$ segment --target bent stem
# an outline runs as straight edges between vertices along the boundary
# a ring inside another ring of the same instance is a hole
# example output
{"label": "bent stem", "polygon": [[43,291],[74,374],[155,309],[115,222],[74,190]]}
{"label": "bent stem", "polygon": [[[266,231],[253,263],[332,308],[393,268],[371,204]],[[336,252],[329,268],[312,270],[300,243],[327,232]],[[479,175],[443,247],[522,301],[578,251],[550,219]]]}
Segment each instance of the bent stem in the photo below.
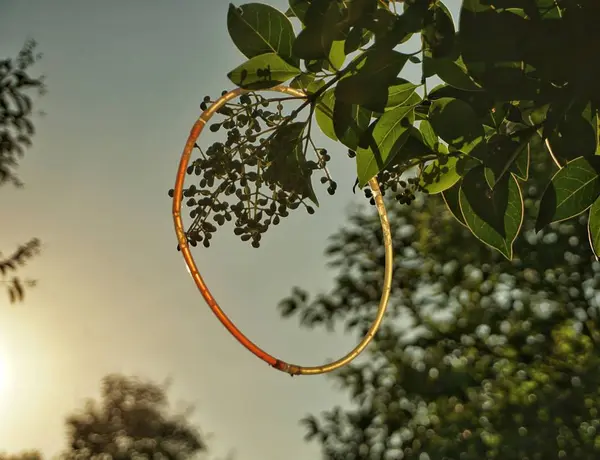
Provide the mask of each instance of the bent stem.
{"label": "bent stem", "polygon": [[[227,93],[218,99],[206,110],[201,115],[192,128],[181,157],[174,187],[172,213],[177,238],[187,269],[207,304],[222,324],[243,346],[260,359],[264,361],[274,368],[291,375],[309,375],[322,374],[333,371],[351,362],[364,350],[371,341],[379,328],[388,305],[391,289],[393,258],[392,237],[388,218],[382,195],[376,177],[369,181],[382,227],[385,253],[385,263],[383,289],[375,320],[365,335],[356,347],[339,359],[325,364],[314,366],[302,366],[288,363],[273,356],[256,345],[239,330],[220,307],[210,291],[199,271],[190,249],[184,228],[181,213],[181,206],[185,176],[193,148],[197,145],[197,141],[204,127],[213,115],[229,101],[243,94],[251,91],[238,88]],[[303,92],[289,87],[277,86],[268,90],[283,93],[296,97],[307,97]]]}

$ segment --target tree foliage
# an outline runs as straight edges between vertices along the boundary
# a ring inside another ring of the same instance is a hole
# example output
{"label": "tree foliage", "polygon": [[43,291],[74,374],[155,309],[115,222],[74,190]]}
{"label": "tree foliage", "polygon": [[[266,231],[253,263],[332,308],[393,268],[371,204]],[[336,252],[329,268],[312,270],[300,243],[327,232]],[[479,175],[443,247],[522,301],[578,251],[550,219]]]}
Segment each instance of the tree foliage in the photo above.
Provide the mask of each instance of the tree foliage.
{"label": "tree foliage", "polygon": [[[314,127],[349,149],[349,155],[356,158],[357,185],[364,187],[373,176],[402,203],[412,203],[416,192],[443,193],[449,206],[477,238],[510,259],[514,256],[513,244],[523,227],[523,190],[527,185],[532,152],[542,152],[555,162],[542,184],[545,190],[536,229],[589,212],[590,244],[597,253],[600,240],[598,133],[600,38],[596,30],[600,17],[600,4],[594,0],[463,0],[457,23],[441,0],[407,0],[403,2],[384,0],[291,0],[285,13],[265,4],[230,5],[226,23],[233,43],[248,60],[227,74],[233,84],[254,92],[286,83],[307,93],[301,105],[282,113],[283,104],[292,104],[277,97],[278,112],[263,109],[269,102],[262,98],[228,106],[220,113],[226,118],[213,129],[226,128],[228,141],[214,143],[210,156],[203,153],[188,171],[202,176],[197,187],[195,183],[184,191],[193,221],[188,233],[190,244],[208,243],[216,228],[209,220],[213,218],[218,225],[234,219],[236,235],[258,247],[261,233],[289,212],[311,200],[317,205],[312,186],[313,173],[320,170],[331,194],[335,192],[334,183],[310,135]],[[419,64],[422,78],[414,83],[400,76],[408,65]],[[436,75],[443,83],[433,88],[426,84]],[[316,162],[306,158],[309,151],[316,151]]]}
{"label": "tree foliage", "polygon": [[[32,145],[32,138],[36,132],[33,122],[33,105],[31,94],[34,90],[41,94],[45,91],[45,87],[43,77],[32,77],[29,73],[30,67],[41,58],[41,54],[35,52],[36,42],[30,39],[24,46],[18,54],[16,58],[0,60],[0,186],[10,183],[18,187],[24,186],[15,171],[26,149]],[[28,260],[39,252],[40,242],[37,238],[33,238],[6,257],[0,252],[0,282],[6,285],[9,298],[12,303],[23,300],[25,287],[34,285],[35,281],[22,279],[15,274]]]}
{"label": "tree foliage", "polygon": [[[582,243],[587,237],[587,216],[550,225],[538,233],[534,225],[545,190],[540,186],[553,166],[546,156],[534,156],[529,184],[524,190],[525,214],[523,229],[515,242],[517,256],[511,261],[485,246],[474,246],[469,228],[458,222],[441,199],[419,196],[410,208],[389,202],[396,254],[390,309],[385,322],[362,362],[348,365],[332,377],[353,400],[353,407],[347,411],[337,406],[318,417],[310,416],[304,420],[308,438],[320,442],[327,459],[438,459],[459,460],[500,459],[595,459],[600,453],[600,326],[600,267],[588,245]],[[280,304],[283,316],[295,316],[306,328],[341,325],[357,334],[364,334],[373,320],[381,292],[384,266],[381,231],[376,213],[362,211],[352,215],[349,226],[335,234],[326,252],[337,273],[332,291],[315,297],[298,288]]]}
{"label": "tree foliage", "polygon": [[67,422],[69,447],[62,455],[62,459],[97,459],[109,454],[114,459],[128,459],[140,457],[182,460],[191,458],[206,451],[206,445],[197,429],[189,422],[184,414],[169,413],[168,403],[164,388],[153,383],[121,375],[109,375],[103,380],[101,401],[89,401],[81,412],[68,417]]}
{"label": "tree foliage", "polygon": [[45,90],[44,79],[39,77],[32,77],[29,73],[29,69],[41,58],[41,54],[35,52],[36,42],[30,39],[14,59],[5,59],[0,61],[0,185],[9,182],[16,186],[23,185],[16,174],[15,170],[26,149],[32,145],[32,138],[35,133],[35,128],[33,122],[33,103],[30,93],[35,90],[42,95]]}
{"label": "tree foliage", "polygon": [[[14,274],[27,263],[27,261],[36,255],[40,252],[41,243],[39,239],[33,238],[28,242],[18,247],[16,251],[7,257],[0,260],[0,280],[6,284],[10,302],[13,303],[24,300],[25,286],[32,287],[36,284],[35,280],[28,279],[24,280]],[[3,255],[0,252],[0,257]]]}

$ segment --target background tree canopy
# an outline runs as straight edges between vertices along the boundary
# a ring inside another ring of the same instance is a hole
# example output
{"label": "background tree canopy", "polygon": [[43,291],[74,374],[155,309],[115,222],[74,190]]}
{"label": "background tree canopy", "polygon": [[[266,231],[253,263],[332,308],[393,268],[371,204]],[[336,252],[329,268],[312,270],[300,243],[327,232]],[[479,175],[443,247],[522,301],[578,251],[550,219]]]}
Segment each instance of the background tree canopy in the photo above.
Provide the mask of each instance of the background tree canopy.
{"label": "background tree canopy", "polygon": [[195,457],[206,450],[206,445],[199,432],[188,420],[186,414],[170,414],[164,387],[151,382],[146,382],[136,378],[119,375],[108,375],[102,383],[101,401],[89,401],[82,412],[71,415],[67,419],[69,448],[62,455],[62,459],[95,459],[108,454],[114,459],[130,459],[138,457],[183,460]]}
{"label": "background tree canopy", "polygon": [[[600,4],[594,0],[464,0],[456,23],[441,0],[408,0],[401,2],[382,0],[290,0],[286,13],[259,2],[230,7],[226,23],[233,42],[248,60],[227,74],[232,83],[252,92],[223,108],[211,131],[227,130],[227,141],[212,144],[187,170],[201,178],[183,191],[193,221],[188,231],[189,242],[208,244],[217,226],[233,219],[236,234],[258,248],[261,234],[299,206],[312,213],[317,202],[311,176],[319,170],[330,194],[337,188],[326,166],[329,154],[315,145],[310,132],[316,126],[327,136],[343,144],[356,159],[357,183],[362,188],[373,176],[402,203],[412,203],[416,192],[442,193],[449,208],[476,237],[511,260],[514,243],[523,226],[523,190],[527,185],[532,154],[542,152],[555,162],[539,185],[544,191],[535,229],[589,212],[589,242],[596,253],[600,240],[598,132],[600,37],[596,29],[600,16]],[[271,98],[277,109],[269,110],[269,100],[253,92],[286,83],[305,92],[306,98]],[[421,81],[412,82],[400,77],[408,62],[421,66]],[[431,89],[426,83],[435,75],[444,83]],[[207,95],[202,106],[212,101]]]}
{"label": "background tree canopy", "polygon": [[10,454],[0,453],[0,460],[42,460],[42,455],[37,451],[26,451],[16,454]]}
{"label": "background tree canopy", "polygon": [[[120,374],[109,374],[102,380],[100,401],[88,400],[82,409],[75,411],[66,418],[67,448],[56,458],[65,460],[70,459],[82,460],[108,458],[125,460],[137,458],[183,460],[197,458],[208,451],[205,438],[189,419],[191,412],[190,407],[182,412],[174,412],[169,404],[166,392],[166,386],[132,376],[127,376]],[[33,450],[15,454],[5,454],[0,452],[0,460],[43,460],[41,452]]]}
{"label": "background tree canopy", "polygon": [[[566,222],[552,224],[540,233],[535,232],[535,218],[543,192],[542,183],[553,163],[541,153],[533,158],[530,181],[524,191],[526,216],[523,229],[515,244],[519,256],[510,261],[491,249],[473,245],[470,231],[456,220],[441,199],[418,197],[411,207],[390,203],[391,223],[394,228],[395,274],[388,316],[362,362],[349,365],[332,377],[354,401],[354,409],[346,411],[336,407],[320,416],[306,418],[307,437],[321,442],[326,459],[427,459],[478,460],[483,458],[514,459],[595,459],[600,453],[600,391],[600,331],[598,327],[600,267],[588,246],[582,243],[587,237],[586,216]],[[352,214],[349,226],[335,235],[326,251],[337,274],[334,287],[328,294],[311,297],[298,287],[280,306],[283,316],[297,316],[303,327],[343,326],[359,335],[366,331],[377,309],[383,276],[382,236],[376,213],[363,211]]]}

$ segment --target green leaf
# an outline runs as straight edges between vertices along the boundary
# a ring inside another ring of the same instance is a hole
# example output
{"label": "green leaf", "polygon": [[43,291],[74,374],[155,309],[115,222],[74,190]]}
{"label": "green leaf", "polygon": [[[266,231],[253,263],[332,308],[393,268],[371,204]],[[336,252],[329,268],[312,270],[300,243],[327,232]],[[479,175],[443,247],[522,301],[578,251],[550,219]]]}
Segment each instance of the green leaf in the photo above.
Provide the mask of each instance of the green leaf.
{"label": "green leaf", "polygon": [[326,83],[324,79],[319,79],[312,82],[307,86],[306,91],[309,94],[314,94],[324,86],[326,85]]}
{"label": "green leaf", "polygon": [[427,50],[431,52],[433,58],[444,58],[451,54],[454,48],[455,36],[455,29],[451,14],[445,5],[441,1],[436,3],[436,7],[432,9],[432,19],[424,28],[422,34],[426,44]]}
{"label": "green leaf", "polygon": [[265,172],[264,180],[268,183],[275,183],[288,193],[295,193],[304,198],[308,198],[318,206],[318,201],[311,183],[311,177],[312,171],[306,167],[306,160],[303,147],[303,134],[308,122],[293,122],[281,127],[267,145],[267,158],[270,162]]}
{"label": "green leaf", "polygon": [[[422,135],[418,129],[413,126],[408,126],[408,136],[406,140],[392,160],[388,164],[388,168],[397,165],[401,165],[409,160],[422,157],[432,153],[428,146],[424,144]],[[410,115],[406,118],[410,119]]]}
{"label": "green leaf", "polygon": [[548,152],[544,142],[543,141],[541,135],[538,133],[532,137],[528,145],[528,149],[530,157],[533,158],[537,155],[541,155],[548,156]]}
{"label": "green leaf", "polygon": [[551,223],[568,219],[582,213],[594,203],[600,194],[600,156],[580,157],[569,162],[553,176],[542,196],[539,212],[536,224],[536,232]]}
{"label": "green leaf", "polygon": [[[456,170],[461,177],[463,177],[472,169],[482,166],[482,162],[478,159],[472,156],[465,155],[460,157],[459,158],[456,165]],[[443,146],[443,144],[440,144],[440,151]]]}
{"label": "green leaf", "polygon": [[342,40],[333,41],[329,55],[330,67],[333,66],[332,70],[337,71],[341,69],[345,61],[346,57],[344,50],[344,46],[345,42]]}
{"label": "green leaf", "polygon": [[357,149],[363,137],[369,128],[370,123],[373,113],[368,110],[355,104],[349,104],[336,100],[334,106],[333,119],[334,129],[337,137],[343,144],[353,150]]}
{"label": "green leaf", "polygon": [[343,17],[342,10],[343,6],[337,2],[329,0],[309,0],[309,5],[304,18],[304,22],[307,27],[324,26],[330,30],[335,28],[339,30],[338,23]]}
{"label": "green leaf", "polygon": [[289,64],[275,53],[267,53],[252,58],[227,74],[228,78],[236,85],[243,88],[256,90],[270,88],[283,83],[302,73],[299,69]]}
{"label": "green leaf", "polygon": [[[512,114],[520,111],[516,107],[502,102],[498,102],[494,106],[489,108],[489,112],[484,116],[482,122],[486,131],[486,136],[488,133],[495,134],[507,132],[508,127],[504,125],[505,121],[512,121]],[[519,113],[519,120],[521,118]]]}
{"label": "green leaf", "polygon": [[292,44],[295,38],[293,27],[289,19],[280,11],[268,5],[259,3],[249,3],[238,8],[230,3],[227,18],[227,25],[229,33],[235,45],[248,59],[267,53],[273,53],[293,64],[298,64],[297,60],[292,57]]}
{"label": "green leaf", "polygon": [[513,244],[520,230],[523,221],[524,209],[522,194],[517,180],[512,174],[505,176],[496,186],[493,190],[487,184],[483,165],[472,169],[465,175],[461,184],[459,198],[460,207],[465,222],[473,234],[484,243],[496,249],[511,261],[513,254]]}
{"label": "green leaf", "polygon": [[523,134],[518,139],[512,136],[501,134],[495,134],[490,137],[487,142],[487,150],[489,154],[485,158],[484,164],[491,169],[494,177],[490,186],[508,172],[513,172],[518,177],[524,180],[528,177],[529,165],[529,152],[528,147],[530,139],[537,133],[532,129],[525,129]]}
{"label": "green leaf", "polygon": [[[420,95],[415,91],[410,94],[407,99],[400,103],[400,104],[393,108],[397,108],[401,106],[410,106],[415,108],[415,111],[409,115],[411,124],[415,124],[414,123],[416,119],[423,120],[426,116],[428,112],[428,107],[421,106],[422,99]],[[383,113],[378,112],[374,112],[374,117],[379,118]],[[391,108],[386,108],[386,112],[390,110]],[[420,112],[424,111],[424,117]]]}
{"label": "green leaf", "polygon": [[424,143],[433,151],[437,151],[437,147],[439,143],[439,140],[431,125],[428,120],[422,120],[419,126],[419,129],[422,135]]}
{"label": "green leaf", "polygon": [[341,40],[345,38],[344,34],[340,30],[338,24],[342,18],[340,7],[337,2],[318,0],[320,1],[313,1],[306,12],[303,21],[306,26],[295,39],[292,46],[293,55],[304,60],[312,60],[327,59],[331,51],[332,45],[335,40]]}
{"label": "green leaf", "polygon": [[591,207],[590,210],[588,222],[588,234],[590,245],[595,255],[597,260],[598,260],[600,253],[600,199],[596,199],[596,200]]}
{"label": "green leaf", "polygon": [[339,141],[334,129],[333,118],[333,112],[335,101],[334,89],[330,88],[321,95],[316,103],[315,114],[315,118],[320,129],[326,136],[335,141]]}
{"label": "green leaf", "polygon": [[291,83],[290,82],[290,87],[303,90],[307,89],[308,85],[312,83],[316,78],[314,74],[302,73],[293,79]]}
{"label": "green leaf", "polygon": [[415,91],[418,86],[406,80],[401,78],[397,78],[395,84],[388,88],[388,94],[386,110],[394,108],[406,102],[408,99]]}
{"label": "green leaf", "polygon": [[535,125],[543,123],[546,119],[550,104],[536,104],[532,102],[528,104],[526,101],[522,101],[519,105],[523,120],[530,125]]}
{"label": "green leaf", "polygon": [[566,95],[550,103],[547,111],[542,130],[542,137],[546,139],[550,138],[558,126],[561,121],[569,110],[571,103],[570,98]]}
{"label": "green leaf", "polygon": [[356,105],[350,105],[336,101],[335,96],[334,88],[329,88],[318,100],[315,111],[315,117],[319,127],[325,135],[334,140],[342,142],[344,145],[354,150],[358,148],[359,142],[363,134],[365,133],[369,126],[372,114],[371,112]]}
{"label": "green leaf", "polygon": [[357,24],[363,23],[367,17],[370,17],[378,12],[378,0],[345,0],[344,3],[346,6],[344,13],[343,25],[348,28]]}
{"label": "green leaf", "polygon": [[318,28],[314,27],[307,27],[302,30],[294,42],[293,47],[294,55],[305,60],[317,60],[327,58],[329,54],[334,41],[332,37],[327,38],[323,36],[323,32]]}
{"label": "green leaf", "polygon": [[385,34],[379,34],[376,38],[377,46],[382,48],[391,49],[409,40],[413,33],[417,33],[422,30],[424,23],[424,18],[429,14],[429,2],[419,1],[405,4],[404,13],[397,17],[391,30]]}
{"label": "green leaf", "polygon": [[410,106],[401,106],[382,115],[376,122],[370,137],[367,148],[362,148],[357,149],[357,174],[360,187],[363,187],[368,181],[379,173],[394,157],[406,141],[409,133],[408,130],[411,126],[408,116],[415,109]]}
{"label": "green leaf", "polygon": [[447,58],[434,59],[426,55],[424,58],[424,72],[427,77],[437,74],[442,81],[453,87],[466,91],[482,91],[482,88],[469,76],[466,68],[461,58],[454,60]]}
{"label": "green leaf", "polygon": [[462,8],[467,11],[472,13],[476,13],[490,11],[491,7],[485,1],[477,0],[464,0],[462,4]]}
{"label": "green leaf", "polygon": [[460,188],[461,184],[457,184],[442,192],[442,197],[448,209],[453,217],[462,225],[468,228],[461,211],[459,200]]}
{"label": "green leaf", "polygon": [[461,41],[461,50],[465,64],[469,67],[473,64],[481,62],[499,63],[513,61],[518,61],[522,53],[524,41],[527,37],[527,32],[531,30],[530,21],[509,12],[498,12],[480,4],[476,1],[464,1],[460,14],[459,26]]}
{"label": "green leaf", "polygon": [[350,104],[356,104],[375,112],[383,113],[388,102],[388,88],[395,82],[398,75],[408,60],[407,55],[391,50],[373,49],[364,53],[365,59],[358,65],[358,69],[349,76],[340,80],[336,87],[336,98],[340,101]]}
{"label": "green leaf", "polygon": [[577,59],[573,54],[571,42],[565,36],[561,24],[563,20],[548,20],[551,16],[547,8],[545,12],[537,11],[535,5],[540,5],[540,0],[533,2],[520,2],[520,6],[531,14],[520,15],[494,4],[494,8],[474,2],[464,3],[460,16],[461,52],[465,63],[471,75],[489,91],[505,100],[531,99],[544,100],[543,93],[556,93],[550,82],[564,82],[573,71],[580,73],[579,65],[569,65]]}
{"label": "green leaf", "polygon": [[344,43],[344,51],[346,55],[350,54],[358,50],[362,46],[367,44],[371,38],[372,34],[371,32],[358,26],[351,29]]}
{"label": "green leaf", "polygon": [[573,108],[566,113],[563,119],[559,121],[556,129],[549,137],[553,152],[559,159],[568,161],[581,156],[590,156],[596,153],[598,141],[596,122],[589,103],[585,108]]}
{"label": "green leaf", "polygon": [[454,98],[445,97],[432,101],[429,111],[429,120],[433,128],[438,136],[449,144],[465,153],[469,153],[477,144],[483,140],[484,134],[483,127],[479,118],[470,105],[463,101]]}
{"label": "green leaf", "polygon": [[323,40],[321,29],[314,27],[307,27],[299,33],[293,45],[293,52],[295,56],[305,60],[319,60],[327,57],[330,51],[333,39],[327,40]]}
{"label": "green leaf", "polygon": [[318,59],[316,60],[305,60],[304,64],[307,71],[311,73],[316,74],[328,68],[329,64],[326,59]]}
{"label": "green leaf", "polygon": [[289,6],[295,17],[299,19],[304,24],[304,19],[307,11],[310,6],[310,0],[289,0]]}
{"label": "green leaf", "polygon": [[436,86],[436,87],[430,90],[428,97],[431,101],[447,97],[461,100],[468,104],[482,120],[489,116],[490,110],[498,104],[490,95],[484,92],[465,91],[446,84]]}
{"label": "green leaf", "polygon": [[[435,194],[440,193],[454,186],[461,178],[456,169],[456,165],[459,157],[453,156],[447,158],[445,162],[440,162],[440,160],[434,160],[423,169],[423,176],[420,181],[420,185],[430,194]],[[447,172],[441,172],[435,173],[443,167],[447,168]],[[427,177],[433,174],[436,177],[433,179]]]}
{"label": "green leaf", "polygon": [[518,154],[515,161],[509,169],[516,177],[524,181],[528,180],[531,155],[530,152],[530,143],[527,143],[525,148]]}
{"label": "green leaf", "polygon": [[[492,169],[485,167],[484,172],[484,176],[487,184],[489,188],[493,189],[496,183],[496,176],[493,171]],[[502,177],[498,178],[501,179],[501,178]]]}
{"label": "green leaf", "polygon": [[389,11],[384,8],[380,8],[375,11],[373,15],[369,19],[371,20],[364,21],[365,26],[374,34],[376,43],[381,42],[384,37],[388,36],[397,21],[397,16],[391,11]]}

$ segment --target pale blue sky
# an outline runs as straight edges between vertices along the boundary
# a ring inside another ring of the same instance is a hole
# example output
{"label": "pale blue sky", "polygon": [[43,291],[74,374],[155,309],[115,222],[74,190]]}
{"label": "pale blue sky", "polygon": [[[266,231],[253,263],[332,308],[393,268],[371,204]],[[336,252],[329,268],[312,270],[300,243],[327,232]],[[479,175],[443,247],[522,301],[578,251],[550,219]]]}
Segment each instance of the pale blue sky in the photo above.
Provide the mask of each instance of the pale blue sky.
{"label": "pale blue sky", "polygon": [[[318,446],[305,443],[298,420],[309,412],[315,413],[346,401],[324,375],[292,378],[270,368],[241,347],[212,315],[187,274],[176,245],[167,190],[173,186],[179,156],[204,94],[216,95],[232,86],[224,75],[244,59],[231,42],[226,31],[226,0],[105,0],[0,0],[0,57],[15,56],[28,37],[36,38],[44,57],[34,70],[46,74],[49,92],[37,104],[48,116],[35,120],[39,131],[19,170],[26,189],[1,188],[0,201],[4,225],[0,227],[1,249],[8,252],[30,237],[39,236],[44,243],[43,254],[28,266],[27,275],[39,278],[39,286],[29,293],[26,303],[13,308],[0,296],[0,358],[5,355],[12,385],[0,393],[0,452],[37,448],[50,456],[64,447],[64,415],[82,405],[84,398],[97,395],[100,379],[109,372],[136,374],[160,381],[173,376],[172,399],[197,405],[195,419],[204,431],[214,433],[213,454],[223,454],[234,448],[240,460],[285,458],[291,460],[318,458]],[[300,210],[266,234],[259,250],[233,237],[231,227],[220,229],[210,250],[196,250],[198,264],[219,302],[252,340],[287,361],[312,366],[345,353],[356,342],[353,337],[300,330],[295,321],[283,321],[274,307],[297,284],[315,292],[329,288],[331,277],[322,254],[328,237],[344,223],[347,207],[353,199],[354,164],[340,147],[331,150],[338,193],[332,198],[318,185],[321,207],[313,217]],[[270,5],[285,8],[285,0],[269,0]]]}

